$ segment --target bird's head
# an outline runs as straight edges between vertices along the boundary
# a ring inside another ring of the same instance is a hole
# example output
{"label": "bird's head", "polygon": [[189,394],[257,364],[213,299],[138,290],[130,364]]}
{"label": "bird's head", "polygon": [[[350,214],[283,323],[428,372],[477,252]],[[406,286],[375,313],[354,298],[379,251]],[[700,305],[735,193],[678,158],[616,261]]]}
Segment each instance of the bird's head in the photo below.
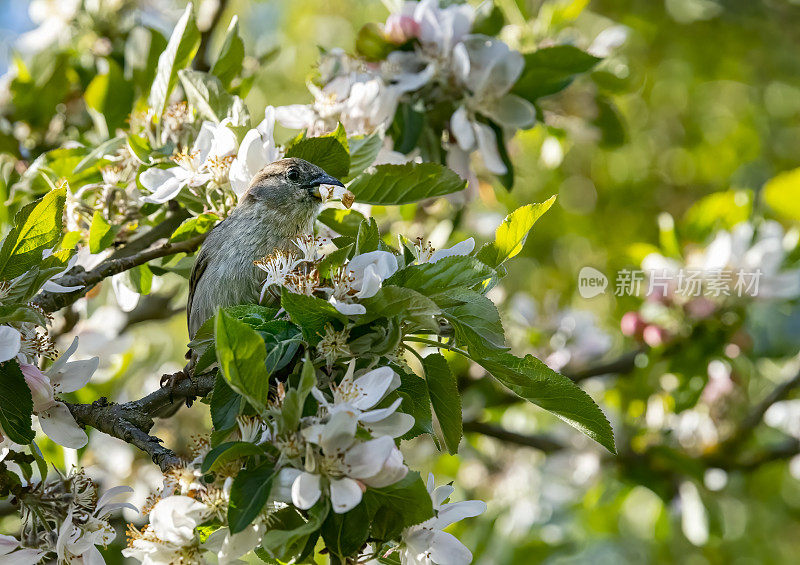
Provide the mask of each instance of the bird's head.
{"label": "bird's head", "polygon": [[239,206],[268,210],[284,221],[290,221],[313,218],[318,211],[323,199],[320,190],[320,185],[344,186],[342,182],[328,174],[321,168],[307,161],[297,158],[286,158],[269,164],[259,171],[253,179]]}

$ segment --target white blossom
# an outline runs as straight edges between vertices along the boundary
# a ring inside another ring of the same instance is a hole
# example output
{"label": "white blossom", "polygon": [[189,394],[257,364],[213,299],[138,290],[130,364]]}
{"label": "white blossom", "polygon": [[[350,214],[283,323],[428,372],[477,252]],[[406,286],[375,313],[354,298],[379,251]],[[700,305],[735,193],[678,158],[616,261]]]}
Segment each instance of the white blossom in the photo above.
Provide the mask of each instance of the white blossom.
{"label": "white blossom", "polygon": [[353,303],[353,299],[360,299],[372,297],[380,290],[383,281],[396,272],[398,266],[396,257],[390,252],[378,250],[354,256],[350,261],[339,269],[332,278],[333,288],[329,301],[338,311],[346,315],[354,315],[366,313],[366,309],[362,304]]}
{"label": "white blossom", "polygon": [[433,475],[429,475],[427,486],[436,515],[428,520],[403,530],[400,554],[402,565],[430,565],[431,563],[443,565],[468,565],[472,560],[472,554],[456,537],[442,530],[450,525],[465,518],[481,515],[487,509],[484,501],[474,500],[451,503],[445,502],[454,490],[452,486],[444,485],[434,488]]}
{"label": "white blossom", "polygon": [[21,333],[13,327],[6,325],[0,325],[0,362],[7,361],[17,356],[21,345]]}
{"label": "white blossom", "polygon": [[239,198],[244,194],[253,178],[264,166],[281,158],[282,153],[274,141],[274,132],[276,109],[268,105],[265,109],[265,117],[256,128],[249,130],[242,141],[236,157],[230,167],[229,180],[234,191]]}
{"label": "white blossom", "polygon": [[176,197],[185,186],[196,187],[206,184],[216,176],[211,169],[220,161],[234,154],[237,149],[236,137],[225,120],[218,124],[208,121],[204,122],[191,150],[177,154],[172,158],[178,165],[164,170],[154,166],[141,173],[139,179],[142,185],[152,193],[143,200],[152,203],[163,203]]}
{"label": "white blossom", "polygon": [[31,391],[34,404],[34,411],[45,434],[60,445],[76,449],[85,446],[88,440],[86,433],[78,426],[66,405],[55,398],[56,394],[76,391],[84,386],[91,378],[99,363],[99,359],[95,357],[88,360],[68,361],[76,351],[79,339],[75,338],[69,348],[44,372],[34,365],[20,362],[20,368]]}

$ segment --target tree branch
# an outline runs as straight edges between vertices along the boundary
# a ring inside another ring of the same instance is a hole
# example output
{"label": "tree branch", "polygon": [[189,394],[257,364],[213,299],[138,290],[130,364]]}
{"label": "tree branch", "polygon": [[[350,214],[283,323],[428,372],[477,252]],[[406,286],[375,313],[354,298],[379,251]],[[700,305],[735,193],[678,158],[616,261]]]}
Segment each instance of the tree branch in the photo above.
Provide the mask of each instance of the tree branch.
{"label": "tree branch", "polygon": [[207,395],[213,388],[216,374],[212,372],[181,380],[171,388],[162,388],[140,399],[121,404],[109,403],[105,396],[90,404],[81,404],[65,403],[75,419],[81,426],[89,426],[132,445],[147,453],[156,464],[164,471],[181,464],[182,460],[175,452],[163,446],[160,439],[148,433],[152,427],[154,415],[164,408],[181,403],[185,400]]}
{"label": "tree branch", "polygon": [[144,250],[131,255],[115,259],[109,258],[90,271],[84,271],[82,267],[75,267],[56,281],[63,286],[83,286],[83,288],[69,293],[54,293],[42,291],[31,301],[47,312],[53,312],[73,303],[83,296],[97,284],[106,278],[131,269],[158,258],[183,252],[192,253],[201,245],[208,233],[177,243],[168,242],[156,247]]}
{"label": "tree branch", "polygon": [[499,426],[487,423],[473,421],[471,422],[464,422],[463,427],[464,432],[477,433],[486,436],[495,438],[505,442],[537,449],[545,453],[550,453],[567,448],[564,444],[554,439],[544,435],[525,435],[509,431]]}
{"label": "tree branch", "polygon": [[593,377],[606,375],[623,374],[631,372],[635,367],[635,360],[638,355],[644,351],[636,350],[622,354],[616,359],[606,363],[600,364],[572,373],[565,373],[565,375],[576,383]]}

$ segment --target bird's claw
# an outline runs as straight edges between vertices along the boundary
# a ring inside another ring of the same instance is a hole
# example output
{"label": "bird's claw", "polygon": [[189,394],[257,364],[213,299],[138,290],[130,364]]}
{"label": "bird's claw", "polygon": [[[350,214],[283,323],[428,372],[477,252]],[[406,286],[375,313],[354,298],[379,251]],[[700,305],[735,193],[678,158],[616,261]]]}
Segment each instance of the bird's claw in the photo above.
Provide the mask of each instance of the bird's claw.
{"label": "bird's claw", "polygon": [[[171,405],[173,402],[173,390],[178,383],[187,378],[193,381],[191,373],[190,374],[185,368],[177,372],[163,375],[160,380],[160,388],[167,388],[169,392],[169,401]],[[187,396],[185,400],[186,406],[189,407],[192,405],[194,398],[191,396]]]}

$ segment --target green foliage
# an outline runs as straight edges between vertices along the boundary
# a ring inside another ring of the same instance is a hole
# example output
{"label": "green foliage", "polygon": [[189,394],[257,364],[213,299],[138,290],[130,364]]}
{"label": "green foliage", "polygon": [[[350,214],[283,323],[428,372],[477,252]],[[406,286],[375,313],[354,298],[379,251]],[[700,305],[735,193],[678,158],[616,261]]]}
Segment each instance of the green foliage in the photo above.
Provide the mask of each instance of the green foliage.
{"label": "green foliage", "polygon": [[800,221],[800,168],[798,168],[778,175],[765,184],[762,190],[762,195],[764,202],[778,214],[787,219],[794,221]]}
{"label": "green foliage", "polygon": [[173,233],[170,237],[170,242],[178,242],[187,240],[210,231],[221,218],[216,214],[211,212],[206,212],[196,216],[192,217],[184,221]]}
{"label": "green foliage", "polygon": [[266,355],[265,345],[258,333],[245,323],[238,320],[221,309],[215,318],[215,340],[217,357],[221,371],[230,387],[245,398],[254,407],[262,406],[266,402],[269,389],[269,375],[265,367]]}
{"label": "green foliage", "polygon": [[401,165],[379,165],[355,178],[348,188],[356,195],[356,201],[369,204],[396,205],[409,203],[453,193],[464,189],[467,183],[454,172],[437,163],[408,163]]}
{"label": "green foliage", "polygon": [[39,200],[25,206],[16,214],[14,226],[4,239],[0,248],[0,280],[10,280],[22,274],[41,261],[43,252],[56,246],[62,238],[62,218],[67,189],[65,184],[59,188],[52,190]]}
{"label": "green foliage", "polygon": [[361,213],[355,210],[344,210],[332,208],[324,208],[318,217],[319,221],[341,235],[349,237],[356,238],[361,224],[365,219]]}
{"label": "green foliage", "polygon": [[519,396],[549,411],[598,442],[611,452],[616,453],[613,431],[606,417],[589,395],[568,378],[554,371],[542,362],[531,355],[519,358],[507,353],[480,353],[471,357],[489,372],[497,380]]}
{"label": "green foliage", "polygon": [[98,253],[109,247],[113,243],[119,226],[113,226],[108,223],[104,217],[102,211],[96,210],[93,216],[89,234],[89,248],[91,253]]}
{"label": "green foliage", "polygon": [[286,157],[295,157],[304,159],[320,167],[327,173],[335,178],[345,178],[350,168],[350,155],[347,137],[343,126],[339,124],[334,132],[320,137],[306,137],[304,133],[286,149]]}
{"label": "green foliage", "polygon": [[462,435],[461,397],[457,387],[457,383],[448,366],[445,358],[440,354],[431,354],[424,358],[424,364],[425,378],[433,410],[441,427],[445,445],[449,454],[456,454]]}
{"label": "green foliage", "polygon": [[216,471],[222,467],[232,462],[245,457],[257,455],[265,455],[264,449],[252,443],[245,441],[233,441],[220,444],[212,448],[208,453],[204,459],[201,468],[201,472],[206,473]]}
{"label": "green foliage", "polygon": [[556,197],[552,196],[551,198],[541,203],[529,204],[517,209],[506,217],[496,231],[494,242],[484,245],[475,256],[491,267],[497,267],[507,260],[514,257],[522,250],[528,234],[535,223],[552,205]]}
{"label": "green foliage", "polygon": [[236,533],[244,530],[262,510],[268,499],[273,480],[276,472],[272,463],[267,460],[255,467],[242,470],[236,477],[233,482],[230,493],[230,500],[228,510],[228,522],[231,533]]}
{"label": "green foliage", "polygon": [[165,50],[159,56],[157,71],[153,81],[148,100],[148,105],[156,111],[158,117],[163,113],[170,95],[178,79],[178,71],[187,66],[192,60],[200,45],[201,36],[195,22],[190,4],[176,24]]}
{"label": "green foliage", "polygon": [[288,292],[285,288],[281,291],[281,304],[293,322],[301,329],[304,339],[311,345],[316,345],[324,331],[326,325],[335,321],[343,322],[345,318],[329,303],[317,297],[301,295]]}
{"label": "green foliage", "polygon": [[231,20],[218,56],[211,70],[211,74],[218,78],[223,87],[227,88],[230,87],[231,83],[241,72],[245,53],[244,44],[238,32],[238,16],[234,16]]}
{"label": "green foliage", "polygon": [[601,60],[573,46],[567,45],[559,45],[550,47],[545,47],[525,55],[525,67],[521,77],[513,88],[512,92],[532,102],[542,97],[554,94],[566,88],[573,80],[575,76],[588,71]]}
{"label": "green foliage", "polygon": [[35,434],[31,426],[31,418],[33,411],[33,400],[19,365],[15,359],[0,364],[0,427],[5,435],[12,441],[19,444],[27,444],[33,441]]}
{"label": "green foliage", "polygon": [[234,102],[234,98],[226,89],[222,82],[215,75],[189,69],[179,69],[178,75],[189,102],[198,112],[202,118],[218,123],[231,115]]}

